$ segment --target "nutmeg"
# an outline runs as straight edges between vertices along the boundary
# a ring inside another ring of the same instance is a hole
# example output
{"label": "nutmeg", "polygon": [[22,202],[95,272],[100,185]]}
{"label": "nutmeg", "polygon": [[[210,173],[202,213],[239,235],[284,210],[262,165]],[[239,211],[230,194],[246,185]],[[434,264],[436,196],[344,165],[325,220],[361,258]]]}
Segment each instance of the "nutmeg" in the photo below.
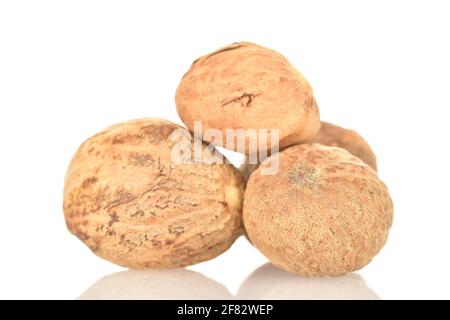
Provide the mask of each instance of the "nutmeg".
{"label": "nutmeg", "polygon": [[246,231],[254,246],[258,249],[275,265],[287,271],[307,276],[341,275],[360,269],[369,263],[385,244],[393,217],[393,204],[385,184],[379,179],[375,171],[361,160],[343,149],[315,144],[303,144],[288,148],[280,153],[272,156],[279,156],[279,171],[274,175],[261,175],[259,171],[268,159],[264,160],[259,168],[250,176],[244,196],[243,218]]}
{"label": "nutmeg", "polygon": [[[175,268],[190,265],[213,258],[228,249],[242,232],[241,211],[243,180],[240,174],[232,165],[211,163],[202,158],[190,163],[185,161],[179,162],[173,160],[173,151],[180,145],[180,137],[173,137],[176,130],[190,134],[186,129],[167,121],[156,119],[143,119],[118,124],[103,131],[84,142],[74,156],[67,173],[64,192],[64,214],[68,228],[97,255],[119,265],[134,268]],[[206,146],[200,142],[201,151],[206,153]],[[189,142],[189,149],[193,148],[194,142]]]}
{"label": "nutmeg", "polygon": [[181,81],[176,92],[176,104],[179,115],[189,130],[194,131],[196,121],[200,121],[203,139],[218,146],[248,154],[262,150],[271,150],[275,145],[281,148],[302,142],[315,136],[320,127],[319,112],[310,84],[291,64],[284,56],[270,49],[248,42],[238,42],[196,59]]}

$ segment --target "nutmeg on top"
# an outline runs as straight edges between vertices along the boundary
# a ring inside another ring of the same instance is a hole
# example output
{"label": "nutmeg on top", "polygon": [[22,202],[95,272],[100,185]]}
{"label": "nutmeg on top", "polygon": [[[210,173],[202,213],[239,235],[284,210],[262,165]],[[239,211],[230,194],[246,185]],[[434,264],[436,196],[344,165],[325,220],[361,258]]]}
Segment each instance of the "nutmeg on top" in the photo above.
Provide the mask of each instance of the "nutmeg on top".
{"label": "nutmeg on top", "polygon": [[200,122],[202,139],[215,145],[248,154],[264,149],[269,150],[275,146],[282,148],[308,140],[316,135],[320,127],[319,111],[311,87],[307,81],[291,64],[284,56],[270,49],[248,42],[240,42],[232,44],[196,60],[181,80],[176,93],[176,104],[179,115],[189,130],[194,131],[195,122]]}

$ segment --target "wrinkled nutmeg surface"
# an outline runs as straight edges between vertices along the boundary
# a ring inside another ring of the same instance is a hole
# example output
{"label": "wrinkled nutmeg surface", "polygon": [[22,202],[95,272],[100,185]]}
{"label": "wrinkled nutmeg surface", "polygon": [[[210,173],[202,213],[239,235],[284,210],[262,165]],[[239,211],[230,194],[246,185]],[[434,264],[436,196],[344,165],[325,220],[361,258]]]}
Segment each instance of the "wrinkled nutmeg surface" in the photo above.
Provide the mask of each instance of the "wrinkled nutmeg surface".
{"label": "wrinkled nutmeg surface", "polygon": [[[311,87],[305,79],[290,63],[284,56],[270,49],[255,44],[239,41],[210,54],[197,59],[182,79],[176,93],[176,103],[178,112],[182,120],[190,130],[194,131],[194,121],[202,121],[203,133],[208,129],[218,129],[225,137],[227,129],[279,129],[280,147],[284,147],[304,141],[313,137],[320,128],[319,111],[313,95]],[[245,145],[243,149],[234,148],[225,145],[226,141],[218,141],[213,137],[207,136],[203,139],[218,146],[227,147],[238,152],[249,153],[249,146],[258,144],[258,138],[241,132],[240,136],[245,139]],[[270,134],[266,143],[261,145],[267,149],[271,148]]]}
{"label": "wrinkled nutmeg surface", "polygon": [[[172,161],[171,152],[178,141],[170,136],[179,126],[167,121],[156,119],[143,119],[118,124],[107,129],[84,142],[76,153],[69,167],[65,182],[64,199],[64,212],[68,229],[87,245],[97,255],[119,265],[134,268],[175,268],[193,264],[213,258],[229,248],[242,231],[241,210],[243,187],[242,177],[232,165],[224,164],[190,163],[177,164]],[[205,147],[200,142],[200,149]]]}
{"label": "wrinkled nutmeg surface", "polygon": [[280,167],[277,174],[264,176],[260,174],[260,168],[253,172],[248,181],[244,199],[243,218],[247,233],[253,244],[275,265],[287,271],[307,276],[340,275],[357,270],[367,265],[385,244],[393,217],[393,205],[387,189],[374,170],[344,149],[316,144],[304,144],[289,148],[280,153]]}
{"label": "wrinkled nutmeg surface", "polygon": [[318,143],[328,146],[339,147],[345,149],[362,160],[370,166],[376,171],[377,169],[377,163],[376,156],[369,145],[363,137],[353,130],[343,128],[330,123],[324,122],[322,121],[321,129],[317,135],[312,139],[308,141],[311,143]]}

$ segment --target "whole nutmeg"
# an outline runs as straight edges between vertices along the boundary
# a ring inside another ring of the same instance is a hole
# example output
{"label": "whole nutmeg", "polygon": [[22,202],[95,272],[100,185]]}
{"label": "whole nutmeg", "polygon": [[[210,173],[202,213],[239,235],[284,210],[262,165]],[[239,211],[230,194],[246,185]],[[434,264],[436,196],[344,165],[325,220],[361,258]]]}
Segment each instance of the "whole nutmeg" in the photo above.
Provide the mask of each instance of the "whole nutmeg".
{"label": "whole nutmeg", "polygon": [[322,121],[321,129],[316,136],[308,141],[311,143],[318,143],[329,146],[339,147],[345,149],[362,160],[370,166],[376,171],[377,169],[377,162],[376,157],[370,146],[363,137],[353,130],[343,128],[333,124]]}
{"label": "whole nutmeg", "polygon": [[[258,152],[265,149],[266,151],[277,145],[281,148],[302,142],[315,136],[320,127],[319,112],[311,87],[305,79],[290,63],[284,56],[270,49],[248,42],[235,43],[195,60],[188,72],[183,76],[176,93],[176,104],[179,115],[187,127],[194,132],[195,121],[201,121],[201,128],[204,140],[216,145],[244,153]],[[272,129],[279,129],[278,138]]]}
{"label": "whole nutmeg", "polygon": [[393,205],[386,186],[377,176],[376,172],[361,160],[343,149],[315,144],[305,144],[292,147],[272,156],[279,156],[279,171],[274,175],[261,175],[259,171],[270,158],[264,160],[259,168],[250,176],[244,196],[243,218],[246,231],[253,244],[275,265],[287,271],[307,276],[340,275],[357,270],[367,265],[385,244],[393,217]]}
{"label": "whole nutmeg", "polygon": [[[122,266],[134,268],[175,268],[193,264],[213,258],[228,249],[242,231],[241,212],[243,188],[243,180],[237,170],[230,164],[217,164],[213,162],[217,154],[206,148],[204,144],[183,139],[190,136],[188,131],[173,123],[157,119],[143,119],[123,123],[113,126],[92,137],[82,144],[72,160],[66,176],[64,194],[64,213],[68,229],[87,245],[98,256]],[[185,148],[179,147],[187,144],[188,151],[195,151],[194,145],[199,146],[203,156],[190,162],[183,158],[176,160]]]}

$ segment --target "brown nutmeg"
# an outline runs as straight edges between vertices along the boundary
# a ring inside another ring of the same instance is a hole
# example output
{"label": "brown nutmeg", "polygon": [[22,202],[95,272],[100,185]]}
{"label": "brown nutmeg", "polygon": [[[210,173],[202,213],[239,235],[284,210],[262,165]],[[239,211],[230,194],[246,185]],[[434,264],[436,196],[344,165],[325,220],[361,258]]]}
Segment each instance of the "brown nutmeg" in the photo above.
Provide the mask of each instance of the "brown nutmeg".
{"label": "brown nutmeg", "polygon": [[363,137],[353,130],[343,128],[333,124],[322,121],[321,128],[316,136],[308,141],[311,143],[319,143],[328,146],[333,146],[345,149],[362,160],[370,166],[376,171],[377,169],[377,164],[376,157],[370,146]]}
{"label": "brown nutmeg", "polygon": [[[123,123],[113,126],[92,137],[82,144],[72,160],[65,180],[64,199],[64,213],[68,228],[97,255],[122,266],[134,268],[175,268],[193,264],[213,258],[229,248],[236,238],[242,233],[241,206],[243,187],[242,177],[232,165],[212,164],[202,160],[191,163],[173,161],[173,152],[181,141],[173,136],[175,130],[184,131],[189,136],[188,131],[173,123],[157,119],[143,119]],[[203,152],[206,146],[199,142]]]}
{"label": "brown nutmeg", "polygon": [[[193,131],[195,121],[201,121],[203,138],[210,143],[244,153],[256,152],[262,149],[270,150],[272,146],[278,144],[281,148],[302,142],[315,136],[320,127],[319,112],[311,87],[305,79],[290,63],[284,56],[270,49],[248,42],[239,42],[230,45],[196,60],[180,82],[176,94],[176,104],[179,115],[188,128]],[[244,142],[242,146],[226,144],[227,129],[241,129],[241,132],[235,132],[236,136]],[[273,141],[272,131],[267,133],[267,142],[262,136],[260,129],[268,130],[279,129],[279,141]],[[217,129],[222,135],[223,139],[218,139],[216,135],[204,134],[209,129]],[[256,135],[251,134],[246,130],[252,130]]]}
{"label": "brown nutmeg", "polygon": [[253,244],[275,265],[287,271],[307,276],[340,275],[357,270],[368,264],[384,245],[392,223],[393,205],[386,186],[377,176],[376,172],[361,160],[343,149],[315,144],[304,144],[292,147],[272,156],[279,156],[279,171],[274,175],[260,175],[261,166],[250,176],[244,196],[243,218],[246,231]]}

